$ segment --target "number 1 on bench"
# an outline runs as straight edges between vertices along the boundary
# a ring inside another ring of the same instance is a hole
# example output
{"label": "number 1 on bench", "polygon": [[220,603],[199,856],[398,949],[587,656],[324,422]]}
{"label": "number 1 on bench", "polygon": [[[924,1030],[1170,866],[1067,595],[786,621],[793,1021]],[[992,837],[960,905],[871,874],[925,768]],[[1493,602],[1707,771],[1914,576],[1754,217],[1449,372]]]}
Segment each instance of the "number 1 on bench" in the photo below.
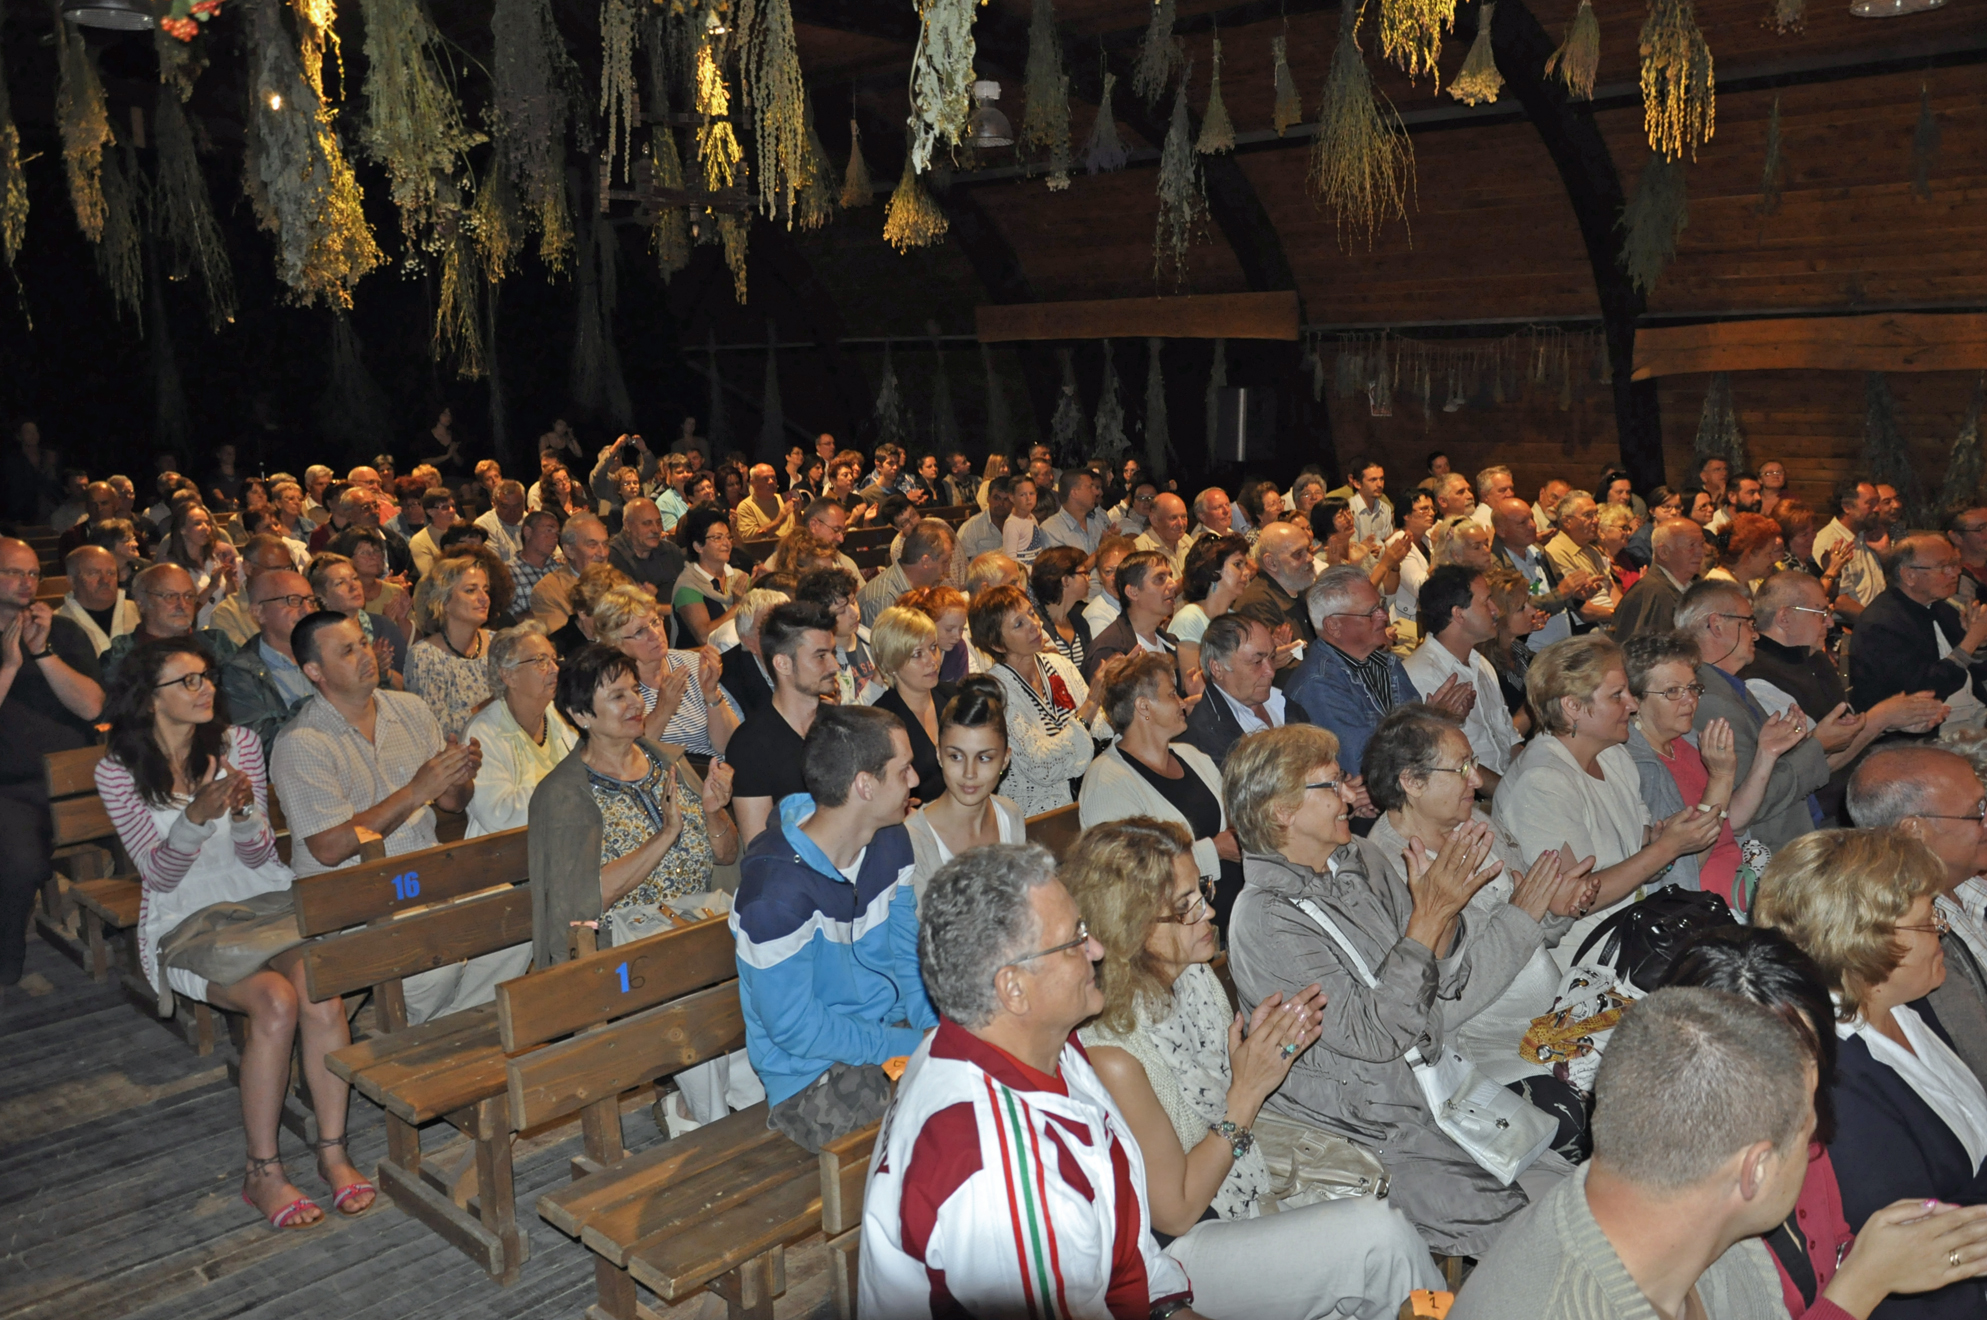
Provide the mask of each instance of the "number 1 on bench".
{"label": "number 1 on bench", "polygon": [[628,965],[625,961],[616,967],[616,973],[619,979],[621,993],[625,994],[630,991],[630,983]]}

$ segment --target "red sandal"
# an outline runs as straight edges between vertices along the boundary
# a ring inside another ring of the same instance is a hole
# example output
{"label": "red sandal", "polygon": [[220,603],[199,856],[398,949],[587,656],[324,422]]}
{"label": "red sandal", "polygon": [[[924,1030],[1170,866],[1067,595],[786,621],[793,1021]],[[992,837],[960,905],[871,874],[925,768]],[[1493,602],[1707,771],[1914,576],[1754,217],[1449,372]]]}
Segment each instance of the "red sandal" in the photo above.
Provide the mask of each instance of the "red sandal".
{"label": "red sandal", "polygon": [[[272,1228],[279,1230],[301,1229],[315,1226],[324,1222],[321,1211],[317,1219],[303,1221],[303,1215],[318,1208],[313,1200],[303,1195],[267,1216]],[[281,1170],[281,1155],[264,1159],[250,1158],[247,1163],[248,1176],[252,1177],[273,1166]],[[244,1186],[242,1197],[244,1203],[262,1213]]]}
{"label": "red sandal", "polygon": [[[334,1186],[333,1206],[344,1217],[355,1218],[363,1215],[377,1203],[377,1188],[370,1182],[363,1177],[340,1188]],[[343,1136],[311,1142],[312,1149],[317,1151],[320,1174],[330,1181],[329,1175],[324,1172],[323,1152],[332,1147],[346,1147],[347,1139]],[[356,1210],[346,1209],[347,1202],[362,1195],[372,1197],[365,1205]]]}

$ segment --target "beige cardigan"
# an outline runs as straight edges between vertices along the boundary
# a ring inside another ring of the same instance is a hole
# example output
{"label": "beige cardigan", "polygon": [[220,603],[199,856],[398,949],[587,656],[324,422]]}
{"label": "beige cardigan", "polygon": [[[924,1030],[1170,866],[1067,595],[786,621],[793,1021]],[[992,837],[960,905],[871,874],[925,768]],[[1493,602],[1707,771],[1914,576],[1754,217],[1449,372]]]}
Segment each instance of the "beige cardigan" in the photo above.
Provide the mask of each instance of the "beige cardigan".
{"label": "beige cardigan", "polygon": [[[1084,828],[1140,815],[1187,825],[1186,819],[1136,770],[1127,763],[1116,741],[1094,759],[1084,776],[1079,797],[1079,820]],[[1221,829],[1228,828],[1222,799],[1221,772],[1206,754],[1185,742],[1173,742],[1169,747],[1188,771],[1197,775],[1222,807]],[[1220,859],[1212,838],[1196,838],[1193,843],[1194,858],[1202,876],[1213,878],[1220,875]]]}

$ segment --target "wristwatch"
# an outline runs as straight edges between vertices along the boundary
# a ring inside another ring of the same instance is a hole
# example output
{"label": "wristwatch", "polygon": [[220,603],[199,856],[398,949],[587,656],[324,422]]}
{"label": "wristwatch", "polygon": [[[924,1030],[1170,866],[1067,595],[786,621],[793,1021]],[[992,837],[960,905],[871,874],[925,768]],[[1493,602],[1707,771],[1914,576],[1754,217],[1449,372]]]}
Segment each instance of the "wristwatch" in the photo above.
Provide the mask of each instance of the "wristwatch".
{"label": "wristwatch", "polygon": [[44,649],[38,652],[29,653],[27,658],[38,660],[55,656],[56,652],[52,644],[44,646]]}
{"label": "wristwatch", "polygon": [[1193,1301],[1191,1292],[1180,1296],[1172,1297],[1152,1305],[1149,1312],[1150,1320],[1164,1320],[1178,1312],[1190,1308]]}

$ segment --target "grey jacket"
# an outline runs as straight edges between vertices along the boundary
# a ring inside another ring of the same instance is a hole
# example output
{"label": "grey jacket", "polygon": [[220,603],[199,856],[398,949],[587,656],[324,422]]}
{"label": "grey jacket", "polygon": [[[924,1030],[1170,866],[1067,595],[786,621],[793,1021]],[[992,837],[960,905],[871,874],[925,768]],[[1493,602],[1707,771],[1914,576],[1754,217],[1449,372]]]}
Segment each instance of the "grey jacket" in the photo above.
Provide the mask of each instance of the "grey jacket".
{"label": "grey jacket", "polygon": [[[1762,800],[1748,827],[1748,834],[1775,851],[1816,828],[1808,803],[1809,797],[1827,785],[1831,776],[1826,753],[1816,738],[1809,736],[1780,757],[1773,767]],[[1757,752],[1759,730],[1766,718],[1763,708],[1748,693],[1741,695],[1727,675],[1709,664],[1698,665],[1695,680],[1705,688],[1692,723],[1699,733],[1713,718],[1726,718],[1732,730],[1737,761],[1735,773],[1738,782],[1744,782]]]}
{"label": "grey jacket", "polygon": [[[1376,1148],[1392,1177],[1392,1200],[1439,1253],[1477,1256],[1490,1244],[1502,1223],[1527,1203],[1519,1186],[1503,1187],[1437,1128],[1403,1054],[1412,1047],[1439,1047],[1450,1031],[1490,1004],[1543,944],[1542,928],[1520,909],[1507,904],[1487,917],[1468,911],[1459,920],[1452,950],[1444,959],[1404,935],[1413,899],[1376,847],[1356,837],[1335,854],[1336,874],[1317,873],[1274,854],[1245,854],[1245,886],[1233,909],[1229,942],[1230,974],[1247,1009],[1276,991],[1294,991],[1316,981],[1327,995],[1323,1037],[1298,1059],[1281,1089],[1269,1100],[1270,1109]],[[1377,984],[1369,989],[1332,937],[1294,904],[1302,896],[1329,915],[1372,970]]]}
{"label": "grey jacket", "polygon": [[1987,1085],[1987,972],[1956,929],[1940,937],[1945,956],[1946,974],[1943,982],[1927,996],[1954,1050],[1973,1073]]}

